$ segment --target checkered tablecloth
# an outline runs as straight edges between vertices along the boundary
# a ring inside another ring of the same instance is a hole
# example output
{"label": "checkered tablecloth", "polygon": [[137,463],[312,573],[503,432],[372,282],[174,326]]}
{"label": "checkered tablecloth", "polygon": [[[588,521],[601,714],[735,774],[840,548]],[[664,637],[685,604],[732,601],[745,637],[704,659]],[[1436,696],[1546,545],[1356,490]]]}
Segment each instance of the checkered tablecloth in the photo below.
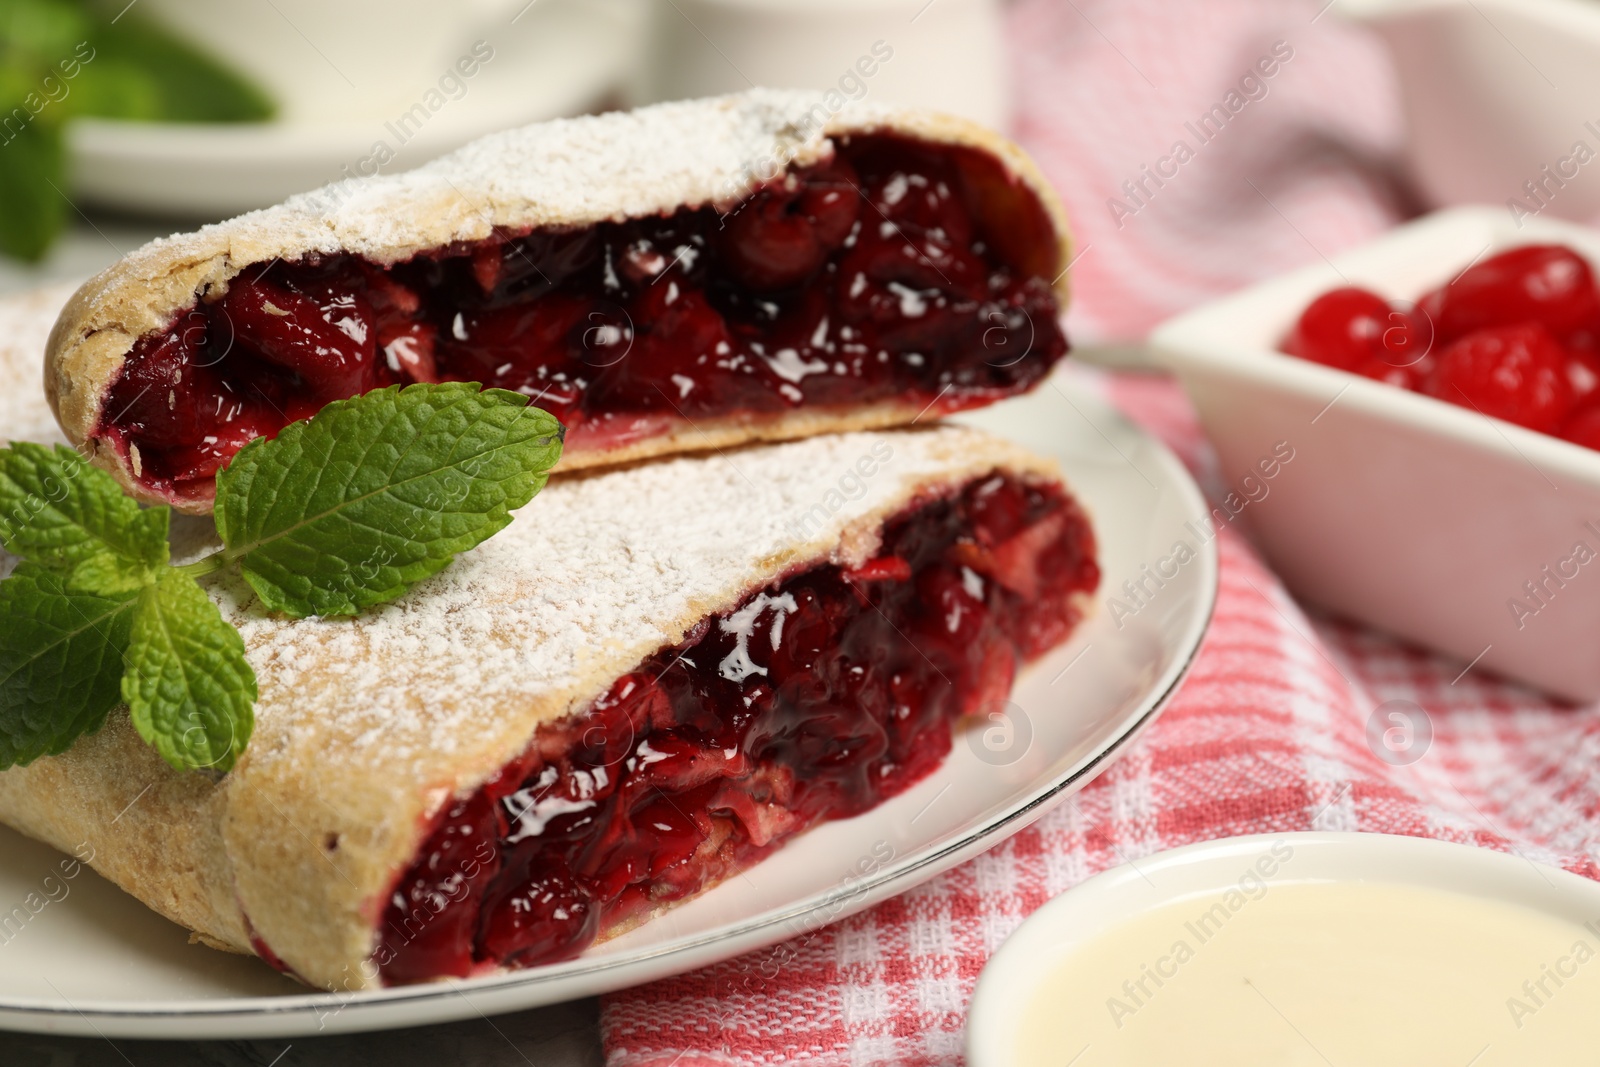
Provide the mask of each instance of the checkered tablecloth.
{"label": "checkered tablecloth", "polygon": [[[1564,706],[1372,631],[1303,612],[1235,529],[1220,533],[1221,585],[1214,623],[1186,685],[1157,723],[1095,783],[1008,842],[902,896],[780,948],[604,998],[603,1040],[612,1067],[689,1067],[802,1060],[818,1064],[947,1064],[961,1061],[965,1012],[979,971],[1004,938],[1044,901],[1105,868],[1170,847],[1222,836],[1309,829],[1370,831],[1432,836],[1512,851],[1600,878],[1600,709]],[[1018,134],[1063,193],[1080,239],[1070,326],[1077,339],[1137,338],[1165,316],[1239,286],[1367,240],[1412,209],[1391,162],[1401,133],[1392,72],[1378,46],[1314,2],[1123,0],[1023,0],[1008,9],[1018,91]],[[1206,486],[1214,462],[1183,394],[1166,378],[1116,375],[1103,383],[1114,401],[1177,452]],[[1368,720],[1384,704],[1427,719],[1433,738],[1418,760],[1400,765],[1378,758],[1369,740]],[[1221,132],[1202,142],[1186,127],[1236,89],[1244,102]],[[1146,167],[1177,173],[1159,185],[1142,177]],[[1269,55],[1274,74],[1243,81]],[[1177,141],[1193,151],[1177,163]]]}

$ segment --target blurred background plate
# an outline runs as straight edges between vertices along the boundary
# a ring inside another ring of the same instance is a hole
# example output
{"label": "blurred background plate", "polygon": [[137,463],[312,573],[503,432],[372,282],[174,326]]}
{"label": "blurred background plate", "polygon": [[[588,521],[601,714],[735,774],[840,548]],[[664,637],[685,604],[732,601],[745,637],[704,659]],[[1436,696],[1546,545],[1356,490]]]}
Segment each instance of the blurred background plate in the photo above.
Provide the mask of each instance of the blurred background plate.
{"label": "blurred background plate", "polygon": [[[435,79],[419,80],[413,91],[363,99],[358,109],[341,101],[318,122],[291,108],[278,121],[250,124],[147,123],[81,118],[66,129],[75,195],[87,205],[178,219],[209,220],[248,211],[346,176],[359,176],[363,161],[374,158],[380,141],[393,155],[381,168],[386,173],[412,168],[488,133],[604,107],[639,55],[643,19],[637,5],[603,0],[534,4],[479,32],[494,54],[465,84],[465,94],[445,101],[418,126],[396,123],[435,86]],[[451,55],[436,63],[440,75],[448,71]],[[457,50],[466,55],[472,42],[464,41]]]}

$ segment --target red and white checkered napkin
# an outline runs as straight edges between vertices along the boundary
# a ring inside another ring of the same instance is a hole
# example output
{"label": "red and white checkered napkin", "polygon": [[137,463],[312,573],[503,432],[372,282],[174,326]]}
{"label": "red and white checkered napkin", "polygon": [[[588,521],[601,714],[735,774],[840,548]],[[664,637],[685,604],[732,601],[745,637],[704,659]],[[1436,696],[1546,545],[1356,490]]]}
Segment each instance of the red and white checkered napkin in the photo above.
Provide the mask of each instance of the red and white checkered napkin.
{"label": "red and white checkered napkin", "polygon": [[[603,1040],[611,1067],[654,1067],[776,1063],[799,1059],[818,1065],[945,1064],[961,1061],[966,1010],[977,975],[1004,938],[1043,902],[1101,870],[1161,850],[1209,838],[1308,829],[1384,832],[1436,837],[1510,851],[1600,879],[1600,774],[1600,710],[1565,707],[1350,624],[1306,617],[1246,542],[1231,528],[1222,531],[1220,593],[1212,628],[1183,690],[1143,738],[1093,784],[997,848],[895,899],[804,938],[700,971],[609,996],[603,1000]],[[1192,415],[1176,386],[1163,379],[1110,381],[1112,397],[1188,459],[1207,456]],[[1429,714],[1434,739],[1420,761],[1392,767],[1367,748],[1367,719],[1379,703],[1412,700]]]}
{"label": "red and white checkered napkin", "polygon": [[[1144,738],[1086,790],[994,850],[894,900],[802,939],[749,957],[604,998],[603,1040],[612,1067],[685,1067],[806,1060],[816,1064],[947,1064],[961,1060],[966,1008],[982,965],[1022,919],[1052,896],[1121,861],[1206,838],[1315,828],[1427,835],[1507,850],[1600,878],[1600,710],[1564,707],[1352,625],[1306,617],[1235,530],[1218,537],[1223,568],[1215,622],[1184,689]],[[1255,280],[1367,240],[1399,219],[1407,201],[1391,178],[1401,130],[1393,76],[1380,47],[1315,0],[1073,0],[1015,0],[1008,8],[1018,94],[1017,133],[1063,195],[1079,239],[1070,325],[1077,340],[1140,336],[1165,316]],[[1114,400],[1158,434],[1207,482],[1212,460],[1188,404],[1170,381],[1122,378],[1107,382]],[[1366,722],[1378,703],[1412,700],[1432,718],[1433,745],[1417,763],[1392,767],[1368,750]],[[1245,93],[1223,131],[1203,143],[1186,127],[1238,89]],[[1269,79],[1241,82],[1269,54],[1279,59]],[[1143,175],[1146,166],[1177,173],[1159,185]],[[1180,139],[1193,150],[1181,164],[1171,160]]]}

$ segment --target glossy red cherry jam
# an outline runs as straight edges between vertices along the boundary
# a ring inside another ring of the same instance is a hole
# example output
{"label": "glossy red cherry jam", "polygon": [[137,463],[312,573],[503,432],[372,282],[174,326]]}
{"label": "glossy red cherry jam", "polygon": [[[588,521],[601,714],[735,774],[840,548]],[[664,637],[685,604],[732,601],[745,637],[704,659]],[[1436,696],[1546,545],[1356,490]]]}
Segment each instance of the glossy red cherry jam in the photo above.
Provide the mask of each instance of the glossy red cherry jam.
{"label": "glossy red cherry jam", "polygon": [[1054,230],[1041,204],[986,154],[875,134],[843,140],[833,161],[790,172],[724,213],[708,207],[582,229],[503,233],[385,267],[348,254],[252,267],[162,331],[139,339],[105,400],[98,435],[120,450],[144,485],[171,500],[208,500],[214,475],[245,442],[312,414],[327,402],[396,382],[467,380],[526,393],[568,426],[567,453],[622,446],[684,426],[780,414],[801,407],[829,408],[896,401],[950,412],[1019,392],[1036,383],[1067,350],[1049,274],[1056,259]]}
{"label": "glossy red cherry jam", "polygon": [[956,496],[920,505],[887,525],[880,556],[852,572],[828,565],[797,574],[749,597],[732,613],[709,617],[679,646],[662,650],[621,679],[584,714],[542,727],[528,752],[477,792],[444,810],[387,904],[376,961],[390,985],[470,973],[493,966],[525,967],[575,956],[598,936],[709,886],[768,854],[785,839],[823,820],[855,815],[902,791],[935,769],[951,748],[953,720],[1002,706],[1019,664],[1064,640],[1079,618],[1078,599],[1100,581],[1092,533],[1083,512],[1055,485],[1034,485],[997,473],[973,482]]}
{"label": "glossy red cherry jam", "polygon": [[1572,249],[1556,245],[1528,245],[1503,252],[1465,269],[1450,283],[1424,295],[1413,309],[1396,308],[1370,291],[1346,286],[1321,295],[1303,312],[1282,347],[1291,354],[1389,382],[1592,448],[1600,442],[1600,291],[1589,264]]}

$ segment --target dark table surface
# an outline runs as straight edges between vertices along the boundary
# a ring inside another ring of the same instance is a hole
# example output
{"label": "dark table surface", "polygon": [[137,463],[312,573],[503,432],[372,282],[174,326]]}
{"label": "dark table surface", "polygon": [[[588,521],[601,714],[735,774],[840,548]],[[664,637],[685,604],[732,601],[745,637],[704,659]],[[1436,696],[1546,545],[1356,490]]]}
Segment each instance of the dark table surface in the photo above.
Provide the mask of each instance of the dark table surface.
{"label": "dark table surface", "polygon": [[603,1063],[598,1038],[597,1001],[586,1000],[519,1013],[415,1029],[326,1037],[239,1041],[139,1041],[0,1033],[0,1063],[8,1067],[333,1067],[433,1067],[446,1064],[479,1067],[586,1067]]}

